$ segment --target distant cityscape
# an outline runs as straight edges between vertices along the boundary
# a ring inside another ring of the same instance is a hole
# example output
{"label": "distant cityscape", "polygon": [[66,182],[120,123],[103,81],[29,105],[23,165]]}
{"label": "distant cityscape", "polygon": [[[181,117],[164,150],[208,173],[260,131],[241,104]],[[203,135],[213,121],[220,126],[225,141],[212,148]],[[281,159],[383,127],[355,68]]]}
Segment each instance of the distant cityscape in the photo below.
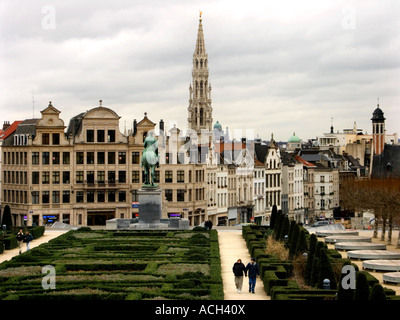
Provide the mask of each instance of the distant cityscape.
{"label": "distant cityscape", "polygon": [[133,118],[132,129],[120,131],[119,114],[99,101],[99,106],[72,117],[66,126],[59,109],[50,102],[37,119],[14,120],[5,121],[0,132],[1,191],[0,195],[1,211],[9,205],[15,225],[46,225],[58,221],[75,226],[105,225],[107,220],[115,218],[136,218],[140,213],[137,192],[143,184],[143,173],[140,164],[144,138],[153,130],[158,140],[159,167],[156,171],[156,181],[163,192],[163,218],[178,217],[188,218],[191,226],[203,225],[208,219],[215,225],[231,225],[253,223],[267,226],[274,207],[298,222],[309,224],[320,219],[338,219],[347,218],[357,213],[347,211],[341,203],[340,188],[342,182],[349,179],[384,178],[400,178],[400,147],[398,134],[385,132],[385,115],[379,103],[366,114],[360,114],[362,118],[371,117],[371,127],[364,132],[355,121],[353,127],[340,131],[331,126],[326,132],[314,138],[303,140],[294,133],[284,142],[276,142],[273,137],[258,137],[250,130],[245,130],[241,139],[234,139],[228,127],[223,128],[224,123],[214,120],[209,78],[208,57],[206,50],[201,16],[200,15],[196,44],[193,55],[192,82],[189,87],[189,101],[187,111],[187,128],[165,130],[164,120],[151,119],[151,109],[138,121]]}

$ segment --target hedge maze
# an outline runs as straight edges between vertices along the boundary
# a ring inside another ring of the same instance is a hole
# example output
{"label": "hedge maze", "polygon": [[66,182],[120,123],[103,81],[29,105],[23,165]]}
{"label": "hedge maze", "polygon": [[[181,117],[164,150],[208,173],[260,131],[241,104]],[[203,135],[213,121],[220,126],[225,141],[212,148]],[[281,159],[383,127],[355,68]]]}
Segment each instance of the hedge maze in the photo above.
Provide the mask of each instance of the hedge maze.
{"label": "hedge maze", "polygon": [[[202,228],[185,231],[92,231],[88,228],[81,228],[62,235],[42,245],[0,264],[0,300],[61,300],[65,299],[86,300],[136,300],[155,299],[192,300],[223,300],[223,293],[217,230],[206,231]],[[50,276],[43,272],[43,266],[53,267],[55,285],[53,290],[42,283]]]}
{"label": "hedge maze", "polygon": [[[319,272],[315,272],[315,265],[310,270],[308,275],[307,269],[311,254],[310,250],[313,237],[305,231],[306,247],[304,251],[308,252],[308,258],[303,260],[305,278],[309,277],[308,286],[301,286],[293,277],[294,262],[292,258],[285,260],[281,260],[276,255],[266,253],[267,243],[266,238],[273,237],[276,232],[268,227],[250,226],[242,227],[242,235],[246,242],[248,250],[252,257],[255,257],[260,269],[260,277],[263,282],[266,293],[271,296],[271,300],[357,300],[358,292],[363,289],[359,280],[356,290],[341,290],[340,284],[341,276],[341,268],[346,264],[351,264],[350,259],[342,259],[341,255],[335,249],[326,249],[326,244],[315,239],[316,243],[314,245],[316,251],[319,246],[324,255],[320,254],[321,261],[317,263],[319,266]],[[380,283],[377,279],[366,271],[360,271],[359,271],[356,265],[357,279],[361,275],[365,280],[365,295],[364,300],[371,300],[375,297],[370,297],[371,291]],[[396,296],[394,289],[382,289],[386,300],[399,300],[400,296]],[[331,282],[330,289],[324,288],[317,283],[323,281],[317,278],[322,276],[325,278],[330,278]],[[290,236],[288,245],[290,253]],[[328,269],[333,271],[327,273]],[[314,264],[317,261],[314,257]],[[310,280],[315,277],[315,281]]]}

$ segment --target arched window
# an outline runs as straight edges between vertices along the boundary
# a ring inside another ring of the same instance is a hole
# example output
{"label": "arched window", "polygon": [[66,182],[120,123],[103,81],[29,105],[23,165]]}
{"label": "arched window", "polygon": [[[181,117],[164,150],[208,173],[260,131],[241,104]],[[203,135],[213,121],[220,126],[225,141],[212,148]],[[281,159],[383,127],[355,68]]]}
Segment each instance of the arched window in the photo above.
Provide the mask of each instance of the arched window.
{"label": "arched window", "polygon": [[200,108],[200,125],[203,125],[203,118],[204,112],[203,108]]}

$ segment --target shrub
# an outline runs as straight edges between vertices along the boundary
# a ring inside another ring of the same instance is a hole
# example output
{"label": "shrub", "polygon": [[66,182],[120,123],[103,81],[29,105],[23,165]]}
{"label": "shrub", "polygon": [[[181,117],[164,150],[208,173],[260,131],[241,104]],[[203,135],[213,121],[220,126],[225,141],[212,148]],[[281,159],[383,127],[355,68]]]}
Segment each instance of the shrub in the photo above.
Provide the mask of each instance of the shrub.
{"label": "shrub", "polygon": [[373,285],[369,298],[369,300],[381,301],[386,300],[386,296],[383,286],[378,283]]}
{"label": "shrub", "polygon": [[311,283],[311,278],[313,262],[315,251],[316,245],[318,241],[317,238],[315,234],[311,234],[310,239],[308,256],[307,257],[306,269],[305,274],[305,279],[306,283],[310,285]]}
{"label": "shrub", "polygon": [[200,233],[198,233],[189,238],[189,243],[197,245],[204,245],[208,244],[209,240],[207,237]]}
{"label": "shrub", "polygon": [[33,227],[35,228],[30,229],[30,233],[31,233],[34,239],[37,239],[44,235],[45,229],[45,227],[43,226],[36,226],[38,227]]}
{"label": "shrub", "polygon": [[325,249],[321,249],[320,258],[319,272],[318,281],[318,288],[323,289],[323,282],[326,278],[330,280],[330,289],[336,290],[337,286],[335,278],[331,264],[328,257]]}
{"label": "shrub", "polygon": [[369,299],[370,292],[369,289],[368,281],[365,273],[363,272],[358,272],[356,278],[356,285],[355,294],[354,296],[355,300],[359,300],[364,301]]}

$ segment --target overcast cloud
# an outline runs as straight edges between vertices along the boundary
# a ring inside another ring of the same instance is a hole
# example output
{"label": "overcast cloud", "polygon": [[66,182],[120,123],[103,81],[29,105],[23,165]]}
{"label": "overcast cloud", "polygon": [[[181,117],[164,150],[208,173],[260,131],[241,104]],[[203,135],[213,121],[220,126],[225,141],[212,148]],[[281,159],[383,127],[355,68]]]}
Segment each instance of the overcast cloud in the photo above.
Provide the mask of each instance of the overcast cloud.
{"label": "overcast cloud", "polygon": [[[253,129],[262,139],[269,139],[273,132],[276,140],[286,141],[294,132],[303,140],[315,137],[329,131],[332,117],[335,131],[353,127],[354,120],[364,130],[371,132],[371,117],[379,96],[381,109],[385,112],[387,133],[400,132],[400,2],[395,0],[371,1],[287,1],[238,1],[138,0],[124,1],[120,0],[106,1],[0,0],[0,122],[38,117],[50,100],[60,111],[66,127],[71,117],[98,105],[101,98],[104,106],[112,108],[121,116],[120,129],[131,128],[133,119],[141,120],[145,111],[153,122],[177,123],[179,128],[186,128],[193,55],[197,33],[199,10],[203,11],[203,26],[209,62],[210,82],[212,86],[213,118],[229,129]],[[31,100],[34,91],[34,108]]]}

